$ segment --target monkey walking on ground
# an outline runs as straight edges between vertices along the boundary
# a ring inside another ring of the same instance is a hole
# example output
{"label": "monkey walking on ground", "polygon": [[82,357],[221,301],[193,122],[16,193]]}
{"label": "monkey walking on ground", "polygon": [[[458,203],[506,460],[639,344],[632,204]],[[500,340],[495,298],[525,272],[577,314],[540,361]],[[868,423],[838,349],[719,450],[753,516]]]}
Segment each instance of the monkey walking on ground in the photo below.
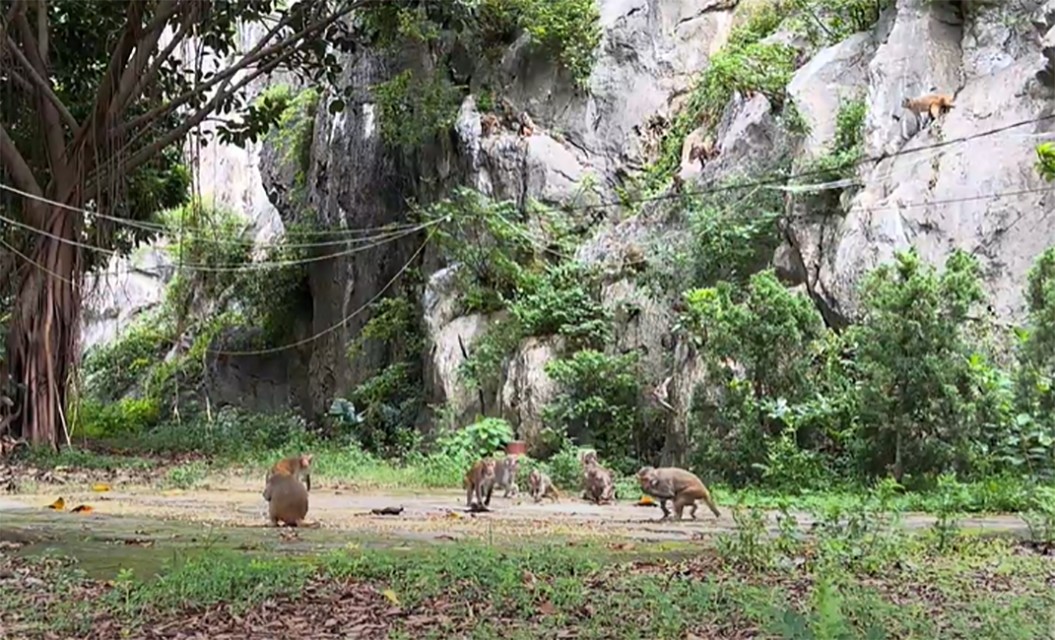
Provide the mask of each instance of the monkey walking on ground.
{"label": "monkey walking on ground", "polygon": [[667,500],[673,500],[674,512],[677,520],[681,520],[683,511],[686,506],[691,507],[690,517],[696,520],[697,500],[702,500],[717,517],[722,517],[705,485],[696,475],[686,470],[674,467],[656,468],[648,466],[640,468],[637,475],[642,491],[651,496],[659,498],[664,520],[671,516],[666,504]]}
{"label": "monkey walking on ground", "polygon": [[902,108],[906,109],[912,112],[917,121],[917,124],[923,124],[920,121],[924,114],[930,115],[925,124],[928,126],[936,120],[938,116],[946,113],[954,107],[953,96],[946,94],[932,93],[921,96],[915,98],[905,97],[901,104]]}
{"label": "monkey walking on ground", "polygon": [[513,455],[501,459],[496,462],[495,470],[496,474],[495,483],[495,487],[503,489],[505,498],[515,497],[520,493],[516,481],[519,464],[519,460],[517,456]]}
{"label": "monkey walking on ground", "polygon": [[543,497],[548,497],[554,502],[558,501],[560,494],[552,482],[548,475],[537,469],[533,469],[528,478],[529,492],[535,503],[539,503]]}
{"label": "monkey walking on ground", "polygon": [[312,454],[300,454],[302,455],[288,457],[279,461],[272,466],[267,475],[265,482],[265,489],[263,493],[264,499],[270,501],[271,491],[271,481],[274,476],[291,476],[298,480],[303,478],[306,486],[306,490],[310,493],[310,467],[312,458]]}
{"label": "monkey walking on ground", "polygon": [[476,496],[477,506],[489,506],[494,487],[496,476],[496,463],[494,459],[486,458],[476,462],[466,474],[463,484],[463,488],[467,489],[466,507],[472,507],[472,496]]}

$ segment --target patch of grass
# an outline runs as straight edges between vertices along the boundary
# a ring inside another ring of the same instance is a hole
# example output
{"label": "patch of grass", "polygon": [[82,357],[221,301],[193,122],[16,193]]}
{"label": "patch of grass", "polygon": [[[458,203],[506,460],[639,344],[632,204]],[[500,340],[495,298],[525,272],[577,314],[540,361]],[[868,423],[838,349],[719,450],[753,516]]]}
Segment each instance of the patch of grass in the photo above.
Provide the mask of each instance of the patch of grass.
{"label": "patch of grass", "polygon": [[[900,556],[877,573],[817,561],[826,545],[805,541],[778,541],[797,562],[744,567],[737,562],[736,550],[696,550],[686,555],[667,548],[616,548],[597,545],[523,544],[511,549],[476,543],[383,550],[350,548],[307,559],[212,553],[176,560],[152,579],[121,571],[112,582],[89,581],[66,562],[0,558],[0,567],[15,578],[0,578],[0,621],[15,634],[46,629],[84,638],[104,632],[144,633],[176,623],[191,632],[206,627],[220,635],[236,624],[240,633],[277,615],[289,620],[320,619],[348,625],[353,620],[374,620],[389,637],[491,637],[499,631],[509,638],[553,637],[569,631],[582,638],[744,637],[750,633],[775,638],[1041,638],[1055,622],[1055,592],[1045,583],[1055,566],[1055,559],[1026,552],[1010,541],[976,539],[959,543],[943,553],[911,541],[894,541]],[[760,542],[759,557],[780,555],[776,542]],[[851,529],[843,536],[857,543],[875,531]]]}

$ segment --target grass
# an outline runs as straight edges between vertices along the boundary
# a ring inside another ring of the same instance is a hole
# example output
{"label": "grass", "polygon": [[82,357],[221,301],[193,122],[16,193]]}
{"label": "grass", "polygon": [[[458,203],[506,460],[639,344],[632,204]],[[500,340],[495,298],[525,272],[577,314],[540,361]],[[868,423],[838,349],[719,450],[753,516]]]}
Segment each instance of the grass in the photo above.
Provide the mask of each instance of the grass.
{"label": "grass", "polygon": [[[173,559],[158,576],[139,576],[123,570],[110,581],[88,580],[70,562],[47,556],[21,559],[0,555],[0,623],[19,637],[58,632],[69,637],[137,637],[178,624],[188,633],[207,628],[211,634],[265,632],[264,625],[280,618],[290,631],[310,637],[346,637],[331,632],[361,637],[485,638],[489,637],[668,638],[700,637],[719,638],[1044,638],[1055,630],[1055,592],[1050,583],[1055,557],[1037,554],[1012,541],[961,536],[940,552],[929,537],[894,537],[879,545],[864,543],[884,532],[872,526],[844,536],[849,545],[835,544],[835,537],[806,541],[782,537],[758,542],[749,526],[725,537],[715,550],[689,546],[675,554],[661,548],[539,544],[509,548],[473,543],[381,550],[345,549],[306,559],[216,552]],[[848,549],[862,547],[875,555],[871,563],[849,562]]]}

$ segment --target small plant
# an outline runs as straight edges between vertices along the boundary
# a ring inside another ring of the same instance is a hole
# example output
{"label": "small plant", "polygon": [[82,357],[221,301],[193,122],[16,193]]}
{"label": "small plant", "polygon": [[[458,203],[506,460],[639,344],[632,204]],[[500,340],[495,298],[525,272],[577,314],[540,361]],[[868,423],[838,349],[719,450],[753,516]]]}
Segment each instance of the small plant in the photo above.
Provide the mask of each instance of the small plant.
{"label": "small plant", "polygon": [[1036,487],[1033,492],[1030,508],[1022,516],[1028,527],[1031,541],[1036,545],[1055,546],[1055,488],[1049,487]]}
{"label": "small plant", "polygon": [[182,464],[169,470],[165,479],[165,483],[170,486],[180,489],[190,489],[195,487],[204,481],[207,471],[205,463],[198,461],[191,462]]}
{"label": "small plant", "polygon": [[437,442],[439,451],[446,457],[467,463],[483,457],[492,456],[495,452],[503,449],[514,437],[513,429],[504,419],[487,417],[482,419],[455,432],[442,435]]}
{"label": "small plant", "polygon": [[735,566],[757,571],[762,571],[772,567],[775,561],[773,550],[768,541],[766,527],[766,516],[764,511],[738,505],[732,508],[732,515],[737,528],[735,534],[721,534],[717,539],[717,547],[722,558]]}
{"label": "small plant", "polygon": [[1049,142],[1037,144],[1036,149],[1037,158],[1036,168],[1041,177],[1047,181],[1055,181],[1055,143]]}
{"label": "small plant", "polygon": [[944,552],[957,537],[960,531],[959,520],[962,516],[961,507],[965,500],[964,486],[957,481],[955,474],[946,473],[939,475],[937,482],[938,498],[936,506],[936,520],[932,527],[938,550]]}

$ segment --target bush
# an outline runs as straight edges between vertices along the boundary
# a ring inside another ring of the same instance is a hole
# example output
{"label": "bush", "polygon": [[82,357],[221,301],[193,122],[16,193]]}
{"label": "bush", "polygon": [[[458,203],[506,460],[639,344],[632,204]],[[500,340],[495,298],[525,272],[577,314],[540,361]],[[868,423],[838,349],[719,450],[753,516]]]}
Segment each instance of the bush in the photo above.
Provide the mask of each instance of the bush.
{"label": "bush", "polygon": [[70,425],[71,437],[82,437],[95,440],[126,436],[136,436],[157,425],[160,418],[160,412],[156,400],[149,398],[124,398],[116,402],[101,402],[89,399],[78,402],[70,413]]}
{"label": "bush", "polygon": [[474,461],[483,457],[491,456],[497,451],[503,450],[506,444],[513,440],[514,436],[513,429],[506,420],[498,418],[484,418],[457,431],[442,435],[437,442],[438,450],[443,457],[461,462],[463,466],[470,464]]}
{"label": "bush", "polygon": [[636,352],[613,357],[594,350],[583,350],[563,359],[553,360],[545,364],[545,372],[560,385],[560,393],[543,409],[543,420],[546,425],[562,433],[567,433],[578,444],[593,444],[601,456],[608,460],[613,467],[624,472],[635,471],[640,459],[647,457],[657,448],[650,433],[641,427],[643,422],[638,405],[640,390],[639,377],[636,371]]}

